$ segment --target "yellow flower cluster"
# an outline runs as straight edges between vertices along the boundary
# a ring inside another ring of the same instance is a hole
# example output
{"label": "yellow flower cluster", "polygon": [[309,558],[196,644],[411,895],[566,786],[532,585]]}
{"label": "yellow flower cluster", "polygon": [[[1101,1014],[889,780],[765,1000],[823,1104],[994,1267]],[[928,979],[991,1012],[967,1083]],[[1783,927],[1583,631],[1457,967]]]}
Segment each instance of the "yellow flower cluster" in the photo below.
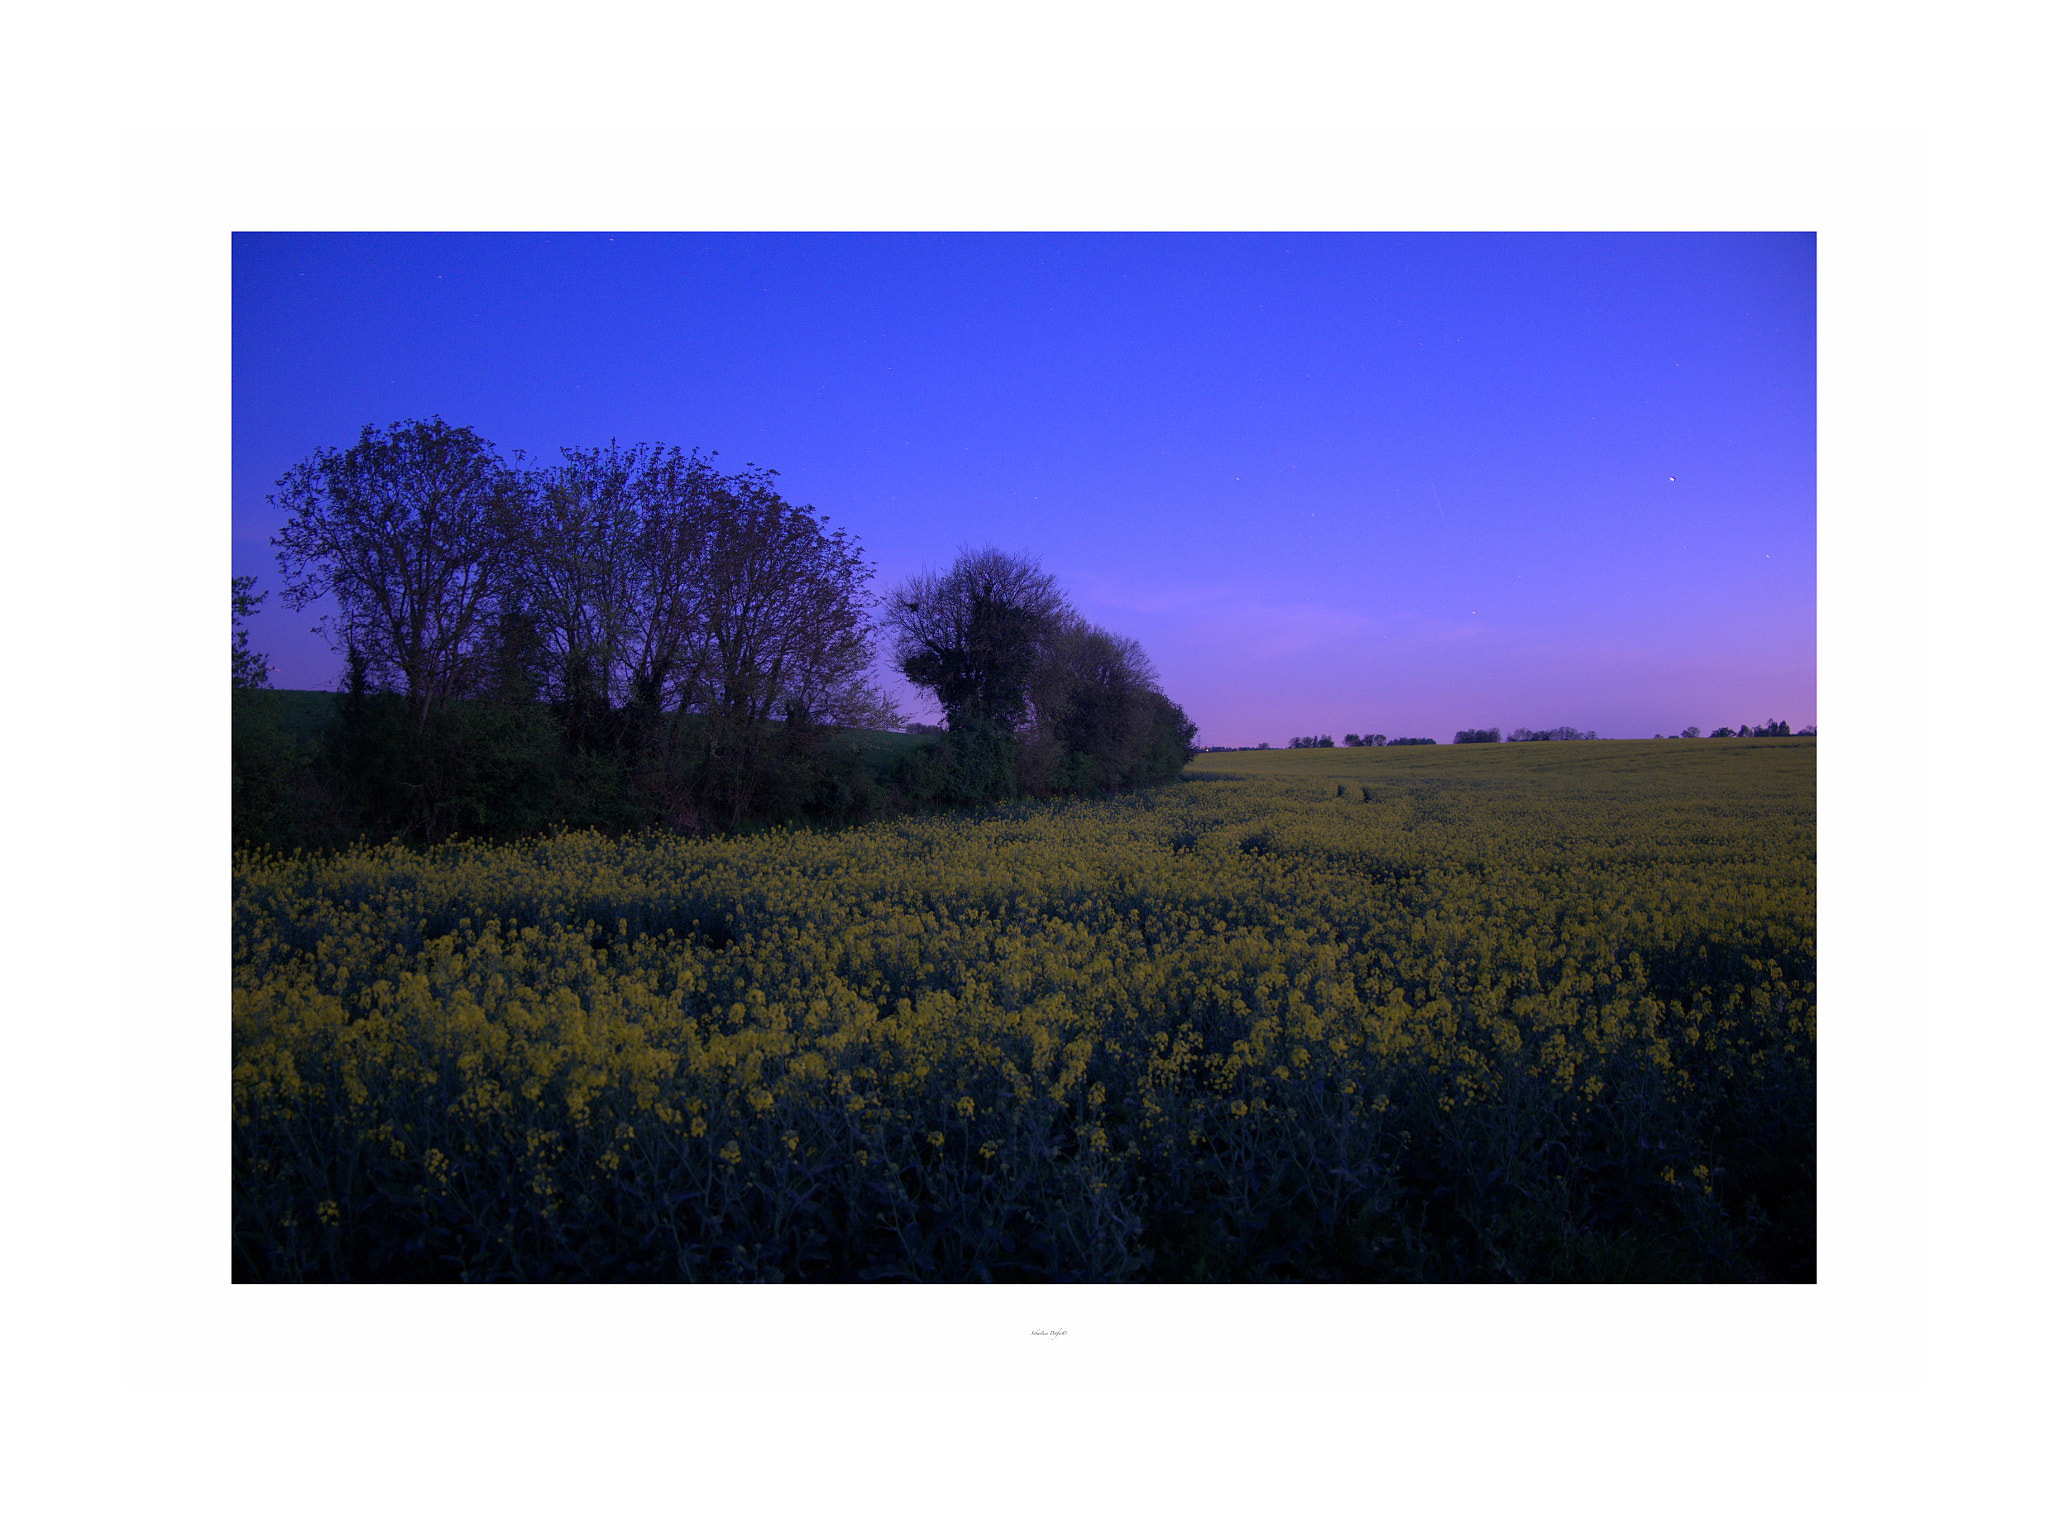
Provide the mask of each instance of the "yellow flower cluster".
{"label": "yellow flower cluster", "polygon": [[1160,1182],[1157,1164],[1242,1161],[1284,1126],[1378,1131],[1394,1100],[1405,1123],[1540,1097],[1576,1109],[1653,1087],[1666,1104],[1788,1069],[1810,1079],[1815,1032],[1812,744],[1591,743],[1205,755],[1182,785],[1139,797],[727,839],[559,837],[511,846],[363,847],[335,857],[239,855],[234,864],[233,1024],[238,1236],[250,1277],[319,1272],[313,1249],[378,1184],[467,1200],[478,1226],[515,1228],[496,1197],[517,1190],[549,1222],[633,1184],[703,1212],[731,1184],[850,1183],[875,1160],[907,1195],[933,1171],[1027,1180],[1070,1166],[1106,1234],[1142,1231],[1114,1200]]}

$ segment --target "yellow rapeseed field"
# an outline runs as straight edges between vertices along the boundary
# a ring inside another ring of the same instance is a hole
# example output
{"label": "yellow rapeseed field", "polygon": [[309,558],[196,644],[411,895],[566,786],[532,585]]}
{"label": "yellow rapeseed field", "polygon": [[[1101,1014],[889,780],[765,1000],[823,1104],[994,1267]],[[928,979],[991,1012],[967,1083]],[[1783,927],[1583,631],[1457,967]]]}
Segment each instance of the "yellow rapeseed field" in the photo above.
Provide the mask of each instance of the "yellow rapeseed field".
{"label": "yellow rapeseed field", "polygon": [[1129,797],[719,839],[569,835],[504,846],[362,847],[337,856],[237,855],[233,893],[235,1276],[248,1279],[1006,1279],[1795,1278],[1812,1276],[1815,1013],[1814,742],[1777,740],[1558,743],[1205,754],[1179,784]]}

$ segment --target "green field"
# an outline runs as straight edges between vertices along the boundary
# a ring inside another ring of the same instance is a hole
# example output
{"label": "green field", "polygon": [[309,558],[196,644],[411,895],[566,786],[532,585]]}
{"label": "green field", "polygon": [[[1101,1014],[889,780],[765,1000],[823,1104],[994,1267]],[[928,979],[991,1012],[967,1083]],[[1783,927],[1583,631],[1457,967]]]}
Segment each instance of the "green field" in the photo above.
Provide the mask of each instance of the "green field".
{"label": "green field", "polygon": [[1811,738],[1224,752],[1198,757],[1182,783],[1132,796],[723,838],[563,836],[518,844],[237,857],[234,880],[234,1233],[237,1278],[840,1280],[1809,1280],[1814,1276],[1815,745]]}

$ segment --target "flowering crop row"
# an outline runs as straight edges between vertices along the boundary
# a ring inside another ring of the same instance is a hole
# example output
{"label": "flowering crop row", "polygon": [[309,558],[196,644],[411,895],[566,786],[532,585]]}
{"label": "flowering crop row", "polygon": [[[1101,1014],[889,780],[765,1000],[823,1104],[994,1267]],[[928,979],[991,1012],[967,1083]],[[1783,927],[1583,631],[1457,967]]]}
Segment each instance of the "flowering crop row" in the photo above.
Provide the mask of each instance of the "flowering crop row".
{"label": "flowering crop row", "polygon": [[238,855],[234,867],[235,1247],[238,1278],[724,1278],[1780,1277],[1810,1272],[1815,1012],[1813,746],[1759,742],[1697,748],[1625,743],[1206,754],[1182,785],[1129,799],[1028,805],[842,831],[616,841],[581,833],[511,846],[364,847],[336,856]]}

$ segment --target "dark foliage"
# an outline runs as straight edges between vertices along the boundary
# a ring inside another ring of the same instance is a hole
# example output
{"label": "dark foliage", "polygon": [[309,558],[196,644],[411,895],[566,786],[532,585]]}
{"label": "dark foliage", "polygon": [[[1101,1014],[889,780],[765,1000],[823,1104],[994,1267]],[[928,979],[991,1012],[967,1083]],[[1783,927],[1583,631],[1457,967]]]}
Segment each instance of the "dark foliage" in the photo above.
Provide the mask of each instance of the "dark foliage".
{"label": "dark foliage", "polygon": [[1149,661],[1135,642],[1085,622],[1068,608],[1052,579],[1030,560],[988,548],[964,554],[950,571],[913,577],[889,597],[885,620],[894,633],[897,666],[908,680],[931,693],[947,714],[945,734],[906,761],[900,780],[905,799],[914,805],[983,803],[1018,796],[1085,795],[1126,790],[1175,778],[1194,754],[1196,729],[1183,710],[1160,691]]}
{"label": "dark foliage", "polygon": [[257,611],[268,592],[253,593],[254,576],[233,576],[232,581],[232,618],[233,630],[232,665],[234,690],[269,688],[268,667],[266,661],[249,648],[245,619]]}
{"label": "dark foliage", "polygon": [[479,677],[494,606],[508,587],[515,550],[520,477],[475,432],[432,418],[380,429],[367,425],[354,448],[322,450],[286,473],[270,501],[289,514],[275,541],[289,605],[297,607],[324,597],[335,607],[325,624],[336,645],[363,659],[370,677],[399,693],[414,726],[424,732],[430,712],[473,691]]}
{"label": "dark foliage", "polygon": [[1049,575],[1028,559],[989,548],[963,554],[948,573],[913,576],[888,598],[884,621],[894,634],[897,665],[908,681],[929,691],[945,711],[949,731],[991,726],[1014,733],[1030,713],[1032,685],[1046,658],[1049,643],[1061,628],[1066,605]]}
{"label": "dark foliage", "polygon": [[865,819],[905,804],[901,785],[877,781],[859,737],[796,719],[738,724],[715,715],[663,714],[478,698],[453,702],[416,727],[399,696],[353,677],[315,738],[294,737],[282,729],[280,695],[258,694],[237,705],[234,740],[234,838],[236,845],[320,849],[343,846],[362,836],[429,845],[457,837],[504,841],[560,829],[596,829],[614,836],[651,827],[693,834],[788,822],[834,825]]}
{"label": "dark foliage", "polygon": [[1163,694],[1137,645],[1079,621],[1035,563],[991,550],[965,554],[951,572],[910,581],[887,604],[899,667],[945,707],[946,728],[877,762],[898,714],[866,678],[874,651],[868,564],[851,538],[776,492],[772,470],[719,473],[706,456],[653,446],[563,450],[561,463],[529,471],[505,464],[481,437],[436,419],[365,430],[354,448],[323,450],[281,478],[275,500],[290,516],[276,540],[290,604],[329,595],[337,608],[326,627],[350,659],[346,686],[316,733],[286,734],[240,624],[261,600],[250,580],[235,580],[235,840],[276,847],[341,845],[363,835],[429,844],[453,837],[508,839],[554,828],[725,830],[789,821],[844,823],[905,808],[977,805],[1028,795],[1116,791],[1174,778],[1193,754],[1194,724]]}

